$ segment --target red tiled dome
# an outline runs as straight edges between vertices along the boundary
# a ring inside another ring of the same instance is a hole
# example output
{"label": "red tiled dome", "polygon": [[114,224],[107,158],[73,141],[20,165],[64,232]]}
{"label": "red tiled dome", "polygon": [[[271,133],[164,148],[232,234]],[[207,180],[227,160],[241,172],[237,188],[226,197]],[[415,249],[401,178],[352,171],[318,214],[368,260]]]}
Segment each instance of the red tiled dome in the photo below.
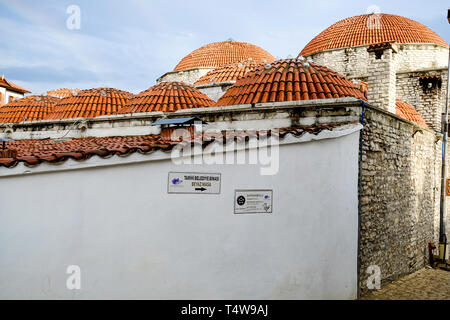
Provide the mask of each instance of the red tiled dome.
{"label": "red tiled dome", "polygon": [[287,59],[276,61],[269,65],[262,66],[251,72],[245,77],[237,81],[215,105],[219,106],[273,102],[278,102],[300,100],[352,97],[365,100],[363,93],[352,81],[328,68],[311,63],[308,63],[299,59]]}
{"label": "red tiled dome", "polygon": [[163,82],[152,87],[142,92],[130,99],[125,107],[120,110],[120,113],[133,113],[159,111],[167,112],[180,110],[183,109],[202,108],[212,106],[214,101],[197,89],[182,82]]}
{"label": "red tiled dome", "polygon": [[397,99],[396,102],[396,115],[406,120],[414,122],[424,127],[428,127],[428,126],[421,115],[414,107],[403,101]]}
{"label": "red tiled dome", "polygon": [[236,81],[245,76],[248,72],[252,71],[262,64],[251,60],[241,62],[233,63],[220,67],[209,72],[198,80],[194,85],[204,85],[208,84],[225,82]]}
{"label": "red tiled dome", "polygon": [[194,51],[181,60],[181,62],[175,67],[174,71],[188,70],[193,68],[206,67],[216,68],[231,63],[247,60],[250,58],[256,62],[265,62],[270,63],[274,61],[274,57],[270,53],[255,45],[243,42],[229,41],[222,42],[217,42],[206,45]]}
{"label": "red tiled dome", "polygon": [[333,49],[363,45],[367,45],[384,42],[394,41],[398,43],[429,43],[449,46],[444,39],[443,39],[432,30],[418,22],[401,16],[389,14],[383,14],[369,14],[351,17],[340,21],[334,24],[319,34],[305,46],[300,55],[307,56],[324,50]]}
{"label": "red tiled dome", "polygon": [[35,121],[45,119],[47,116],[53,109],[59,99],[51,96],[33,95],[17,100],[11,102],[7,104],[0,107],[0,123],[16,123],[24,121]]}
{"label": "red tiled dome", "polygon": [[104,115],[112,115],[117,113],[120,108],[122,108],[133,94],[125,91],[111,88],[98,88],[94,89],[83,90],[75,95],[63,99],[55,106],[54,111],[49,114],[48,119],[82,118],[91,118]]}

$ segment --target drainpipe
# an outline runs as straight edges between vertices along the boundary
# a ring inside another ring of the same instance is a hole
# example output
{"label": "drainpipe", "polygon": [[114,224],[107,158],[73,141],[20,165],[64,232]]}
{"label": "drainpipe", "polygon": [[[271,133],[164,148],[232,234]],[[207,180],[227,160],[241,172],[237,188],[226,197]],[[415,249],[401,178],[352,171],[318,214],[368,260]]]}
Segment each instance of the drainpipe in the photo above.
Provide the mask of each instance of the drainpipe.
{"label": "drainpipe", "polygon": [[[448,136],[448,119],[449,121],[448,112],[449,102],[450,80],[450,49],[449,52],[448,72],[447,77],[447,87],[446,102],[444,118],[443,138],[442,159],[441,196],[440,219],[440,244],[445,246],[446,239],[445,232],[445,225],[446,203],[446,180],[447,176],[446,167],[447,140]],[[450,24],[450,9],[448,9],[448,21]]]}
{"label": "drainpipe", "polygon": [[[362,184],[361,175],[363,156],[363,132],[364,128],[360,132],[360,143],[359,150],[360,154],[358,168],[358,219],[357,223],[358,225],[357,248],[357,299],[359,299],[361,295],[361,283],[360,285],[361,277],[361,257],[360,253],[361,229],[361,194]],[[364,127],[365,117],[365,110],[366,105],[364,101],[360,100],[362,106],[360,123]]]}

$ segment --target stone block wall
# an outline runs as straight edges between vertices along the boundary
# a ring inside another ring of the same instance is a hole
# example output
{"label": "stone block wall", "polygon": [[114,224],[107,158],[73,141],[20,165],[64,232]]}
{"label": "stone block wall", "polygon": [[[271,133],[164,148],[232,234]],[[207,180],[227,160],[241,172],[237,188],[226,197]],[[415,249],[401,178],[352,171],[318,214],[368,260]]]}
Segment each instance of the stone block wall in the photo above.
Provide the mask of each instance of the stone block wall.
{"label": "stone block wall", "polygon": [[407,72],[428,69],[438,69],[447,67],[448,61],[448,49],[440,45],[428,44],[399,44],[397,72]]}
{"label": "stone block wall", "polygon": [[192,85],[203,76],[207,74],[210,71],[214,70],[214,68],[196,68],[198,69],[193,69],[182,71],[175,71],[169,72],[157,79],[157,83],[166,82],[172,82],[174,81],[183,82],[189,85]]}
{"label": "stone block wall", "polygon": [[392,48],[387,48],[382,51],[381,57],[377,57],[377,53],[373,51],[369,52],[368,69],[367,68],[368,76],[367,81],[369,85],[368,92],[368,100],[370,104],[388,111],[395,114],[396,110],[395,102],[396,98],[396,69],[397,57]]}
{"label": "stone block wall", "polygon": [[373,108],[367,108],[365,114],[365,123],[362,132],[362,159],[360,171],[360,256],[360,282],[361,292],[367,292],[367,268],[374,265],[380,267],[382,284],[421,269],[428,263],[427,242],[438,240],[439,224],[441,156],[441,136],[433,131],[424,129],[414,124],[401,120],[395,116]]}
{"label": "stone block wall", "polygon": [[367,69],[369,56],[366,46],[361,46],[357,47],[347,48],[325,51],[310,55],[315,63],[326,66],[339,73],[353,79],[359,79],[367,77]]}
{"label": "stone block wall", "polygon": [[[448,71],[444,69],[444,70],[398,73],[397,78],[396,90],[397,98],[406,102],[415,107],[419,112],[427,123],[433,130],[440,131],[442,124],[442,115],[445,111],[446,95],[447,87]],[[431,89],[424,89],[419,80],[421,76],[429,75],[431,74],[440,76],[442,82],[440,87],[435,87]]]}
{"label": "stone block wall", "polygon": [[235,82],[231,83],[227,83],[211,85],[205,85],[197,86],[195,87],[208,96],[208,97],[217,102],[226,92],[234,83]]}
{"label": "stone block wall", "polygon": [[[368,75],[368,68],[369,54],[367,51],[367,46],[359,46],[355,47],[324,51],[311,55],[315,63],[326,66],[352,79],[359,79],[363,80]],[[433,44],[399,44],[399,51],[397,54],[397,72],[407,72],[428,69],[435,69],[446,68],[448,61],[448,49],[442,46]]]}

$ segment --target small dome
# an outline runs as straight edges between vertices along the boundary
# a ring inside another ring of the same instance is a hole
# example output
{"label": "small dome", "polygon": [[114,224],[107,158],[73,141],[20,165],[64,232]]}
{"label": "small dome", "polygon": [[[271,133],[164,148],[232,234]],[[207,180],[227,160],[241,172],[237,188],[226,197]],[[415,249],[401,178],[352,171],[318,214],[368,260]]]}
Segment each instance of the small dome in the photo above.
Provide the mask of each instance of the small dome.
{"label": "small dome", "polygon": [[235,83],[215,105],[219,106],[273,102],[348,97],[366,100],[360,89],[350,80],[326,67],[317,65],[307,61],[298,59],[286,59],[277,61],[260,67]]}
{"label": "small dome", "polygon": [[140,93],[129,100],[126,106],[120,110],[120,113],[134,113],[160,111],[167,112],[175,111],[183,109],[202,108],[212,106],[215,102],[197,89],[182,82],[163,82],[152,87]]}
{"label": "small dome", "polygon": [[179,71],[203,67],[217,68],[232,63],[251,59],[259,63],[270,63],[274,61],[274,57],[270,53],[255,45],[243,42],[229,41],[222,42],[217,42],[206,45],[194,51],[181,60],[174,70],[175,71]]}
{"label": "small dome", "polygon": [[39,95],[32,95],[11,102],[0,107],[0,123],[16,123],[24,121],[34,121],[41,120],[45,119],[48,115],[53,109],[59,99],[55,97]]}
{"label": "small dome", "polygon": [[94,89],[83,90],[73,96],[62,99],[55,107],[53,112],[49,114],[48,119],[82,118],[91,118],[99,116],[117,114],[118,110],[124,106],[128,100],[134,95],[128,92],[112,88],[98,88]]}
{"label": "small dome", "polygon": [[401,44],[414,43],[428,43],[448,46],[447,42],[429,28],[416,21],[398,15],[386,14],[369,14],[351,17],[340,21],[334,24],[319,34],[305,46],[300,55],[307,56],[325,50],[334,49],[394,41]]}
{"label": "small dome", "polygon": [[60,98],[60,99],[69,97],[73,96],[78,93],[82,90],[76,89],[60,88],[60,89],[49,91],[48,90],[47,95],[55,97]]}
{"label": "small dome", "polygon": [[240,62],[228,64],[224,66],[220,67],[209,72],[198,80],[194,85],[205,85],[209,84],[236,81],[243,77],[247,75],[247,73],[256,69],[256,68],[262,64],[252,60],[248,60]]}
{"label": "small dome", "polygon": [[403,101],[397,99],[396,102],[396,115],[404,119],[409,121],[414,122],[424,127],[428,128],[428,126],[425,121],[421,115],[414,107]]}

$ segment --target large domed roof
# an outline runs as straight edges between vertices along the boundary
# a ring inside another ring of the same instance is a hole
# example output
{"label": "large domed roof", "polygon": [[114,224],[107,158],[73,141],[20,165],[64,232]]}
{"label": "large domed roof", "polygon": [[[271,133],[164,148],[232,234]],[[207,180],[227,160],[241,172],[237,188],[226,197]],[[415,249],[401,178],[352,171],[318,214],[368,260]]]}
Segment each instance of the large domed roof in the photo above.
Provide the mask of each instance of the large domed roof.
{"label": "large domed roof", "polygon": [[132,93],[112,88],[97,88],[93,89],[83,90],[74,95],[63,99],[55,106],[54,111],[49,114],[48,119],[82,118],[91,118],[99,116],[116,114],[127,102],[133,95]]}
{"label": "large domed roof", "polygon": [[334,24],[319,34],[305,46],[300,55],[307,56],[325,50],[373,44],[383,42],[394,41],[398,43],[430,43],[448,46],[447,42],[429,28],[416,21],[401,16],[389,14],[369,14],[351,17],[340,21]]}
{"label": "large domed roof", "polygon": [[263,49],[255,45],[249,43],[232,41],[225,41],[223,42],[217,42],[206,45],[194,51],[182,59],[179,64],[175,67],[174,71],[179,71],[204,67],[216,68],[228,64],[251,59],[257,62],[263,62],[270,63],[274,61],[274,57],[269,53]]}
{"label": "large domed roof", "polygon": [[45,119],[52,110],[59,99],[55,97],[39,95],[32,95],[21,99],[15,100],[7,104],[0,107],[0,123],[16,123],[24,121],[34,121],[41,120]]}
{"label": "large domed roof", "polygon": [[140,93],[128,101],[127,105],[119,111],[122,113],[134,113],[160,111],[169,112],[185,109],[200,108],[209,107],[216,103],[207,96],[197,89],[182,82],[163,82],[152,87]]}
{"label": "large domed roof", "polygon": [[363,93],[352,81],[326,67],[307,62],[302,59],[288,59],[275,61],[271,64],[265,65],[251,72],[245,77],[237,81],[217,102],[215,106],[219,106],[273,102],[277,102],[333,98],[348,97],[352,97],[365,100]]}

